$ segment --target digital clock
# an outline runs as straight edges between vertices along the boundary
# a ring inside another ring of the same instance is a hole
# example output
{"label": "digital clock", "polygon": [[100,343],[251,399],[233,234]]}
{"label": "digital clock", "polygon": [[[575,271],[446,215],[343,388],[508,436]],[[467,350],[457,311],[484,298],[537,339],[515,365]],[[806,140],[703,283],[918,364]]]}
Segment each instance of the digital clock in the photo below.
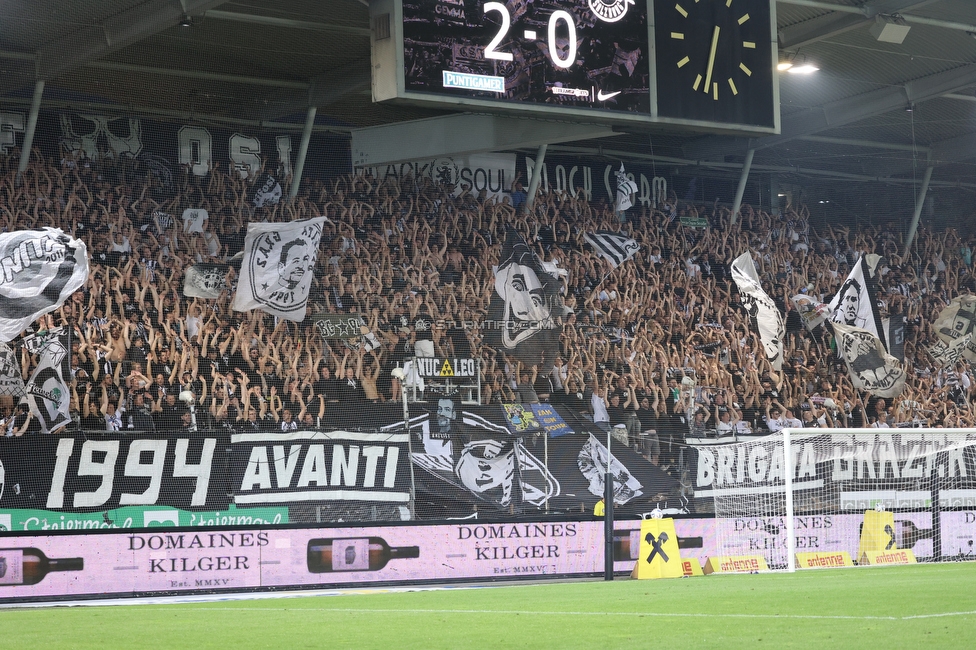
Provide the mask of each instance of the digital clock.
{"label": "digital clock", "polygon": [[631,0],[511,0],[507,2],[474,0],[402,0],[404,88],[409,92],[444,94],[488,100],[639,113],[650,112],[648,41],[646,2]]}
{"label": "digital clock", "polygon": [[373,99],[443,108],[456,108],[611,123],[666,123],[704,130],[742,131],[757,134],[779,133],[775,0],[370,0],[372,27]]}

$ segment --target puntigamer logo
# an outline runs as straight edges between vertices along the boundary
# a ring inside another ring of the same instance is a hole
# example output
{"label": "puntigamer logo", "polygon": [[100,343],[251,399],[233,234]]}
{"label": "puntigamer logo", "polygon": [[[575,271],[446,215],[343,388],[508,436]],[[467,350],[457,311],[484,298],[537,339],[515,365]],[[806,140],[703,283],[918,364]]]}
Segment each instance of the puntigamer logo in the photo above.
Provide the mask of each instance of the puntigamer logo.
{"label": "puntigamer logo", "polygon": [[620,20],[625,16],[630,5],[634,5],[636,0],[589,0],[588,3],[590,9],[597,18],[605,22],[616,22]]}

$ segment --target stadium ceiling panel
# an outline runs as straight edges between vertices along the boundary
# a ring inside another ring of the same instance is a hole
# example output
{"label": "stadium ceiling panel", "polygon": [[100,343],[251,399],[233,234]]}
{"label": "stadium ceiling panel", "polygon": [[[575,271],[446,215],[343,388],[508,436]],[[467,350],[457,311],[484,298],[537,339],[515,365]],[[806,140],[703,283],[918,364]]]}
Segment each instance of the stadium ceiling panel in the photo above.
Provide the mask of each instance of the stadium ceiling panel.
{"label": "stadium ceiling panel", "polygon": [[[0,109],[28,107],[37,80],[45,80],[42,106],[118,113],[132,110],[157,117],[246,123],[273,122],[300,129],[309,106],[317,107],[317,127],[344,131],[458,114],[450,110],[374,105],[370,95],[370,26],[368,0],[103,0],[96,3],[67,0],[4,0],[0,5]],[[585,130],[561,146],[587,150],[597,142],[611,150],[729,164],[740,162],[749,148],[757,148],[756,165],[777,166],[795,160],[830,171],[911,178],[914,171],[934,161],[936,181],[971,182],[976,156],[976,97],[976,37],[976,2],[970,0],[778,0],[777,25],[781,61],[821,68],[811,75],[781,74],[782,135],[759,138],[740,138],[669,129],[625,127],[626,132],[598,140]],[[911,28],[902,44],[881,42],[871,32],[878,20],[900,18]],[[908,148],[888,151],[863,145],[866,141]]]}

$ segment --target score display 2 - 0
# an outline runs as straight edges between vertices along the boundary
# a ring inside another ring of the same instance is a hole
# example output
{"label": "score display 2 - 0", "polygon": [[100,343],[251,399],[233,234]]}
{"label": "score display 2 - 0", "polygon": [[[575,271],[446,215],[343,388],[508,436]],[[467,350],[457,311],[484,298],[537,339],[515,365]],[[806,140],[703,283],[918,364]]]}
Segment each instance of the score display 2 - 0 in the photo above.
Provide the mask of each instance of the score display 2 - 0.
{"label": "score display 2 - 0", "polygon": [[437,93],[480,99],[649,114],[650,110],[647,8],[645,0],[510,0],[506,2],[474,0],[402,0],[404,89],[412,93]]}

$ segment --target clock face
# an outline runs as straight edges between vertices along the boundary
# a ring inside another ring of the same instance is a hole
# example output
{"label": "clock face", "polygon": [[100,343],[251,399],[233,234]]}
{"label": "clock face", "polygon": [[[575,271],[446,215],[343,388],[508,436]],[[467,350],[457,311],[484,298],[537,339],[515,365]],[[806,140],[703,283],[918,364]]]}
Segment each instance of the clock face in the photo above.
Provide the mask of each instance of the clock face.
{"label": "clock face", "polygon": [[654,0],[658,115],[663,117],[770,128],[775,128],[775,112],[770,0]]}

